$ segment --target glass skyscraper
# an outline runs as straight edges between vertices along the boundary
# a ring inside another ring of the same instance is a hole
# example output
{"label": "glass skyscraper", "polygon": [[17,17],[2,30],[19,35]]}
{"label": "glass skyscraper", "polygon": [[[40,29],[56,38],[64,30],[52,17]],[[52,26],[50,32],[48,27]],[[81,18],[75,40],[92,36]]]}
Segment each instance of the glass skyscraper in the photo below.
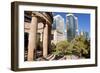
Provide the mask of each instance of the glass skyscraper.
{"label": "glass skyscraper", "polygon": [[74,14],[67,14],[66,17],[66,22],[67,28],[66,26],[67,30],[67,40],[70,41],[73,39],[79,34],[78,29],[78,19],[75,15],[74,17]]}
{"label": "glass skyscraper", "polygon": [[61,15],[57,15],[53,17],[55,18],[54,19],[52,27],[54,29],[52,30],[53,32],[54,37],[53,35],[54,39],[53,39],[55,43],[60,42],[58,41],[64,40],[64,19]]}
{"label": "glass skyscraper", "polygon": [[85,39],[89,40],[89,38],[90,40],[89,33],[85,31],[82,31],[81,30],[80,35],[84,36]]}

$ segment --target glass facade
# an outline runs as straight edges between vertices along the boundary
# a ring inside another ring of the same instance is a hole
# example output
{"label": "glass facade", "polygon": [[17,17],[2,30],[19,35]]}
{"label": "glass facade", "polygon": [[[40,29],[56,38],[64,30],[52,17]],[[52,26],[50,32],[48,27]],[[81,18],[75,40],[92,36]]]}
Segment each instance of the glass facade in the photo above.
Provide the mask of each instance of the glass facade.
{"label": "glass facade", "polygon": [[55,17],[54,15],[53,26],[52,26],[54,33],[53,32],[54,36],[54,43],[56,40],[56,43],[62,40],[64,40],[64,18],[62,16],[58,15],[56,15]]}
{"label": "glass facade", "polygon": [[66,21],[67,25],[67,40],[70,41],[75,38],[76,35],[77,37],[78,33],[78,22],[77,17],[76,17],[72,14],[67,14],[66,20],[67,22]]}

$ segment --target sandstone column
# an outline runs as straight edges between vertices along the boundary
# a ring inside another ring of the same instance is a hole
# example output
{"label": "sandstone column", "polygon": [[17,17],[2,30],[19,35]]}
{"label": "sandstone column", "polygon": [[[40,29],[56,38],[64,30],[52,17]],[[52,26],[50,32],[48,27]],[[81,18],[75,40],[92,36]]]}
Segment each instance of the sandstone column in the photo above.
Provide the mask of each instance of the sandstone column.
{"label": "sandstone column", "polygon": [[48,51],[48,25],[46,24],[44,28],[43,39],[43,57],[47,57]]}
{"label": "sandstone column", "polygon": [[28,50],[28,61],[33,61],[35,57],[36,43],[36,37],[37,33],[36,35],[37,31],[37,25],[38,25],[37,21],[37,17],[33,16],[32,17],[32,18],[30,26],[29,37]]}

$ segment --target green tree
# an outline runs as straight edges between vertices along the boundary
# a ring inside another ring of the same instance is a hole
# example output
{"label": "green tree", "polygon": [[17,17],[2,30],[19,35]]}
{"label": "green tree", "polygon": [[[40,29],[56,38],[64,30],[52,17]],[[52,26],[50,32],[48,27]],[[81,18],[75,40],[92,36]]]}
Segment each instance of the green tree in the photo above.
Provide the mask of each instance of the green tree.
{"label": "green tree", "polygon": [[88,51],[90,48],[89,43],[84,36],[77,36],[74,40],[70,41],[73,42],[74,46],[73,47],[73,54],[75,54],[81,57],[84,55],[82,54],[87,55],[89,51]]}
{"label": "green tree", "polygon": [[55,46],[53,43],[53,46],[52,53],[58,56],[71,55],[76,55],[80,57],[82,57],[89,58],[90,56],[90,41],[88,40],[83,36],[79,36],[75,37],[72,41],[68,42],[67,40],[58,42]]}
{"label": "green tree", "polygon": [[67,41],[61,41],[56,44],[56,48],[53,50],[53,54],[60,56],[61,55],[65,55],[66,54],[66,50],[69,45],[69,42]]}

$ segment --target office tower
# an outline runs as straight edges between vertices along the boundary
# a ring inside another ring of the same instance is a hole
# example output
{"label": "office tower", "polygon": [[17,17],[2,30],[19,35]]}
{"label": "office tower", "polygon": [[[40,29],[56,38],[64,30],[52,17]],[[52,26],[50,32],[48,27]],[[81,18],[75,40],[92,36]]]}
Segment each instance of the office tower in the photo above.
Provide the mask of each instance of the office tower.
{"label": "office tower", "polygon": [[89,33],[84,31],[82,31],[81,30],[80,35],[84,36],[85,39],[89,40]]}
{"label": "office tower", "polygon": [[60,41],[64,40],[64,18],[62,16],[58,15],[54,16],[54,19],[52,28],[53,28],[52,32],[53,36],[53,40],[55,44]]}
{"label": "office tower", "polygon": [[66,26],[67,32],[67,40],[70,41],[76,37],[79,33],[78,28],[78,19],[75,15],[74,17],[74,14],[67,14],[66,17],[66,22],[67,28]]}

